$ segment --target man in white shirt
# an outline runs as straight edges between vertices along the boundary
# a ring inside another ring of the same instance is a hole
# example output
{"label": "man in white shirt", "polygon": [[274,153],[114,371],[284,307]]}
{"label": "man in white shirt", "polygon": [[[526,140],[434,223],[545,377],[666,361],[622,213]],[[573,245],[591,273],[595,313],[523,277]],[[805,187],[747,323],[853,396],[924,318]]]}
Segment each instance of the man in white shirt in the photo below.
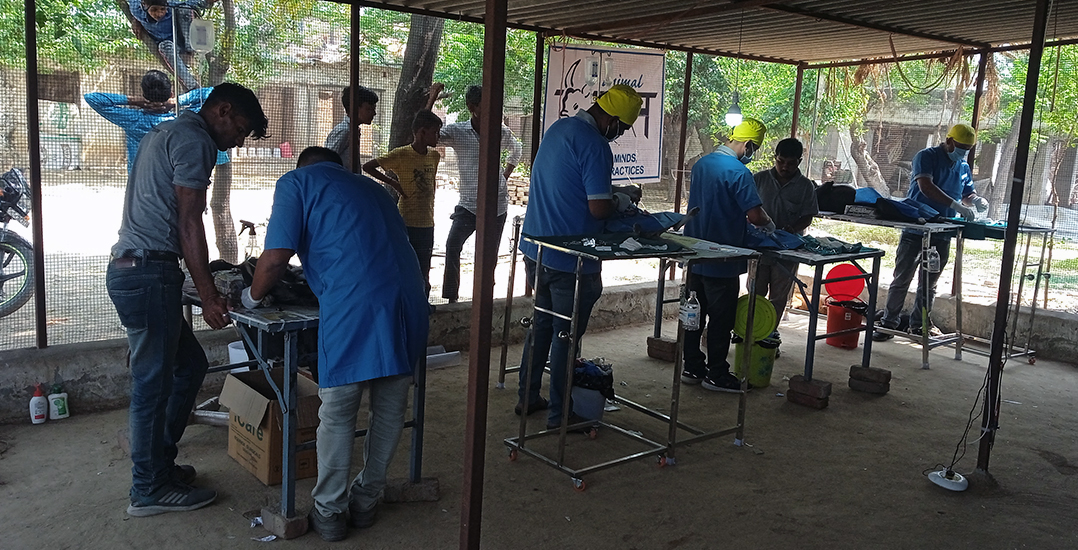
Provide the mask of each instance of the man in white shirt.
{"label": "man in white shirt", "polygon": [[[451,303],[457,302],[460,283],[460,257],[465,241],[475,232],[477,204],[479,160],[479,131],[481,115],[479,108],[482,91],[481,86],[470,86],[465,93],[466,106],[471,115],[471,120],[442,126],[439,137],[439,144],[454,148],[457,157],[459,177],[459,202],[451,216],[453,222],[446,243],[446,256],[442,295]],[[507,181],[522,157],[522,146],[507,126],[501,124],[501,149],[509,153],[499,182],[496,226],[499,240],[505,224],[508,202]],[[432,87],[431,98],[436,97],[442,86],[439,82]]]}

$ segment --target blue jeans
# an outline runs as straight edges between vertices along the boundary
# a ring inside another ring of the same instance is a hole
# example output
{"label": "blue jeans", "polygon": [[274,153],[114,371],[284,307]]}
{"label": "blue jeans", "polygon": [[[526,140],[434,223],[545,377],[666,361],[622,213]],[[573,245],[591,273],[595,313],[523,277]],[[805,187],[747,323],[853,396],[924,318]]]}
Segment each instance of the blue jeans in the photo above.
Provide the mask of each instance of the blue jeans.
{"label": "blue jeans", "polygon": [[[386,472],[396,450],[404,427],[409,390],[413,379],[411,375],[400,375],[333,387],[318,389],[321,402],[316,440],[318,469],[317,482],[311,493],[314,503],[320,514],[326,517],[347,511],[350,501],[364,511],[368,511],[376,506],[386,487]],[[364,468],[351,483],[351,496],[347,495],[358,412],[364,388],[369,390],[369,418],[368,431],[364,441]]]}
{"label": "blue jeans", "polygon": [[175,260],[167,261],[135,259],[123,259],[123,266],[112,260],[107,269],[106,282],[109,295],[127,332],[130,351],[129,359],[132,381],[129,414],[129,434],[132,469],[131,499],[147,496],[168,482],[178,452],[177,443],[183,434],[208,367],[205,353],[182,314],[181,292],[184,276]]}
{"label": "blue jeans", "polygon": [[929,274],[927,302],[921,265],[922,255],[922,234],[903,231],[896,251],[894,276],[888,291],[886,303],[886,312],[881,322],[882,326],[893,329],[898,327],[910,283],[914,275],[919,275],[914,306],[909,318],[909,325],[911,332],[921,332],[922,322],[921,308],[926,307],[930,312],[937,282],[948,261],[951,237],[933,235],[930,239],[930,245],[935,248],[940,256],[940,272]]}
{"label": "blue jeans", "polygon": [[425,285],[425,290],[428,295],[431,287],[429,280],[429,274],[433,252],[434,242],[434,227],[425,228],[408,226],[406,229],[409,241],[417,256]]}
{"label": "blue jeans", "polygon": [[[569,333],[572,324],[568,321],[536,310],[530,331],[524,347],[519,374],[518,398],[523,401],[525,386],[530,376],[530,390],[529,403],[534,403],[539,399],[545,360],[550,357],[550,394],[548,414],[548,425],[560,424],[562,419],[562,409],[565,397],[563,393],[566,382],[569,340],[554,337],[561,332]],[[541,278],[535,285],[535,305],[568,316],[572,314],[576,278],[574,274],[543,267],[540,271]],[[579,340],[585,333],[592,310],[602,291],[601,273],[581,275],[578,314],[577,347],[573,356],[579,355]],[[529,281],[536,281],[536,262],[526,257],[525,265]],[[528,366],[529,353],[533,353],[534,363]]]}
{"label": "blue jeans", "polygon": [[[702,276],[691,272],[688,279],[688,290],[696,292],[697,299],[700,303],[701,330],[684,332],[684,368],[694,373],[706,374],[713,379],[731,369],[727,359],[736,313],[736,308],[739,292],[739,277],[722,278]],[[705,319],[707,332],[707,356],[700,350],[700,343]]]}
{"label": "blue jeans", "polygon": [[[476,229],[477,219],[475,214],[458,204],[450,217],[453,222],[446,241],[446,255],[443,279],[442,297],[451,301],[457,301],[460,283],[460,258],[464,244]],[[500,241],[507,215],[503,213],[496,218],[498,240]]]}

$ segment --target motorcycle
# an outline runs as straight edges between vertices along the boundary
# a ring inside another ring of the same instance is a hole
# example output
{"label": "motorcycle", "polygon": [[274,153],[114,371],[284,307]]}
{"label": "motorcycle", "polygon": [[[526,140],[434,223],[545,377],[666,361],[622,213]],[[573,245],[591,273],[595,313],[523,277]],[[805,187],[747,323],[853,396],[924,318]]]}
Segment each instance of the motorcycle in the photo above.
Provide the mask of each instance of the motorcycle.
{"label": "motorcycle", "polygon": [[13,168],[0,176],[0,255],[0,317],[6,316],[18,310],[30,299],[34,292],[33,245],[7,227],[15,219],[25,227],[29,227],[29,215],[31,208],[29,183],[18,168]]}

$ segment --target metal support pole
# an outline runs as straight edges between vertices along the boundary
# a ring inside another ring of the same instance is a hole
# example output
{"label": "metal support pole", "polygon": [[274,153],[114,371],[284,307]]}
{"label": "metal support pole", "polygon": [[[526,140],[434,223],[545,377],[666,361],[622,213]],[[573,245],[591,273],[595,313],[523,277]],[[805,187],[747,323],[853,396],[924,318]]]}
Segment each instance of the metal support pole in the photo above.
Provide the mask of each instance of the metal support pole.
{"label": "metal support pole", "polygon": [[36,21],[36,0],[26,0],[24,4],[26,63],[26,105],[28,148],[30,165],[30,191],[32,199],[33,263],[35,294],[35,323],[37,347],[41,349],[46,348],[48,344],[46,318],[46,306],[42,204],[42,182],[40,136],[40,125],[38,77]]}
{"label": "metal support pole", "polygon": [[410,483],[420,483],[422,479],[422,457],[424,430],[425,406],[425,390],[427,365],[426,360],[426,353],[420,359],[414,374],[413,405],[413,416],[412,439],[410,458],[409,479]]}
{"label": "metal support pole", "polygon": [[541,32],[536,32],[536,43],[534,65],[533,109],[532,118],[530,163],[533,164],[540,143],[543,120],[543,81],[544,69],[543,65],[544,61],[544,34]]}
{"label": "metal support pole", "polygon": [[[971,116],[971,126],[975,129],[979,128],[980,113],[980,109],[983,97],[987,66],[987,60],[993,53],[985,51],[980,54],[980,58],[978,64],[973,110]],[[976,143],[971,148],[968,157],[968,162],[971,166],[975,163],[976,153]]]}
{"label": "metal support pole", "polygon": [[[500,172],[500,147],[505,73],[507,0],[487,0],[485,9],[483,91],[480,107],[483,114],[479,130],[480,138],[476,246],[477,253],[473,284],[473,301],[470,319],[471,333],[469,350],[490,350],[495,267],[497,263],[498,241],[495,230]],[[490,353],[471,353],[469,359],[469,382],[468,386],[460,533],[459,548],[478,550],[480,546],[490,358]]]}
{"label": "metal support pole", "polygon": [[999,416],[1000,384],[1003,364],[1002,357],[1010,299],[1010,286],[1013,271],[1023,195],[1024,195],[1039,76],[1043,54],[1050,0],[1037,0],[1034,27],[1030,50],[1017,148],[1015,158],[1009,209],[1003,249],[1000,279],[991,342],[989,365],[989,378],[982,416],[982,434],[978,453],[977,470],[987,472]]}
{"label": "metal support pole", "polygon": [[689,113],[689,106],[690,91],[692,76],[692,64],[694,57],[692,52],[686,53],[686,65],[682,99],[681,118],[679,132],[678,161],[676,170],[674,204],[674,212],[680,212],[681,201],[683,185],[683,175],[685,167],[685,161],[687,134],[687,121]]}
{"label": "metal support pole", "polygon": [[799,64],[797,68],[795,88],[795,92],[793,100],[793,108],[791,128],[791,133],[789,137],[796,138],[799,124],[800,108],[803,84],[803,77],[805,68],[805,64]]}
{"label": "metal support pole", "polygon": [[298,349],[296,331],[285,331],[284,336],[284,345],[285,371],[283,375],[283,385],[282,392],[287,410],[283,413],[282,444],[284,451],[282,461],[282,485],[281,510],[283,518],[291,518],[295,516],[296,430],[298,423],[298,417],[296,409],[297,397]]}
{"label": "metal support pole", "polygon": [[804,376],[806,380],[812,380],[815,347],[819,314],[821,288],[824,275],[824,264],[818,264],[815,269],[809,307],[808,341],[806,351],[806,355]]}
{"label": "metal support pole", "polygon": [[350,37],[350,65],[349,84],[350,88],[349,107],[346,114],[349,120],[349,159],[343,159],[349,162],[353,173],[360,173],[359,152],[359,122],[354,115],[359,107],[358,91],[359,81],[358,77],[360,69],[360,39],[361,7],[356,3],[351,3]]}

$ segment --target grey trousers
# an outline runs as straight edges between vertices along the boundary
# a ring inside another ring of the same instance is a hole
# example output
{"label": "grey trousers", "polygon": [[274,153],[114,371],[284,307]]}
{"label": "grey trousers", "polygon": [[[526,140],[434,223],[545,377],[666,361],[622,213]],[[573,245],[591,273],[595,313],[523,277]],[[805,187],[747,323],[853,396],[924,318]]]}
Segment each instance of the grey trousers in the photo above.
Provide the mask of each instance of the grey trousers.
{"label": "grey trousers", "polygon": [[[363,512],[374,508],[384,492],[387,468],[393,457],[403,431],[409,391],[412,381],[412,375],[400,375],[329,388],[320,388],[319,393],[322,403],[319,409],[320,424],[317,430],[317,450],[318,478],[312,493],[314,504],[320,514],[326,517],[346,511],[351,500]],[[355,441],[356,422],[364,387],[369,390],[369,425],[367,435],[364,439],[364,467],[349,485],[352,453]]]}

